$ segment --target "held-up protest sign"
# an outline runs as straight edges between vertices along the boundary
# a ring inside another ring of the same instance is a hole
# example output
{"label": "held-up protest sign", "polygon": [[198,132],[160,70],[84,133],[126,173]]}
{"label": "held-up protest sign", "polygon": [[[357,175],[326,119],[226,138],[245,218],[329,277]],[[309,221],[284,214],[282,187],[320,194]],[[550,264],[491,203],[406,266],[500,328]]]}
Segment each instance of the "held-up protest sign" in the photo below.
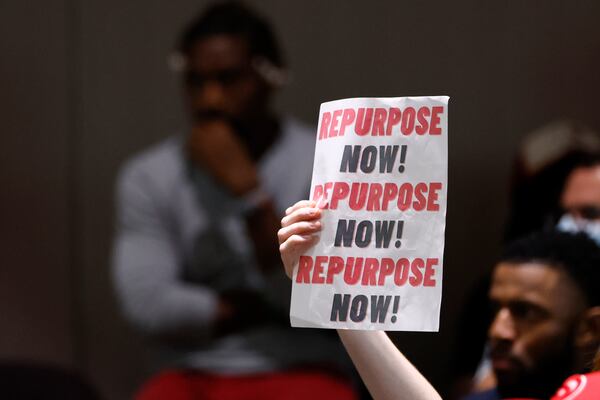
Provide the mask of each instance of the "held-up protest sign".
{"label": "held-up protest sign", "polygon": [[294,272],[290,317],[292,326],[376,330],[437,331],[439,327],[447,188],[447,144],[448,96],[433,97],[373,98],[344,99],[321,104],[317,133],[314,165],[310,196],[322,210],[322,229],[318,243],[300,258]]}

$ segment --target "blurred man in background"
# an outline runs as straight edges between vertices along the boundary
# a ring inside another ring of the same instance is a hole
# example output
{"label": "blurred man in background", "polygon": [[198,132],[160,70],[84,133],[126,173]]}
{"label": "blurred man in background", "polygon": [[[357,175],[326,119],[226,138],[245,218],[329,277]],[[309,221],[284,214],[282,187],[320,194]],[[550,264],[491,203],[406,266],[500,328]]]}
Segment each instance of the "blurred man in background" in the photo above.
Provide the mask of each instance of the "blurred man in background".
{"label": "blurred man in background", "polygon": [[587,235],[558,232],[549,232],[531,236],[517,241],[509,246],[494,270],[490,292],[490,298],[494,311],[488,334],[492,364],[497,383],[497,388],[469,396],[468,400],[487,400],[506,398],[549,398],[559,385],[572,374],[586,372],[591,369],[594,355],[600,343],[600,292],[597,287],[600,280],[600,249]]}
{"label": "blurred man in background", "polygon": [[564,189],[567,178],[576,167],[600,152],[600,134],[581,122],[568,120],[557,120],[549,123],[527,134],[520,144],[517,156],[513,164],[512,179],[510,190],[510,211],[506,226],[505,239],[511,241],[541,229],[553,227],[560,216]]}
{"label": "blurred man in background", "polygon": [[189,25],[180,38],[178,66],[183,74],[183,86],[191,120],[189,131],[169,139],[131,159],[120,172],[117,190],[118,229],[114,249],[114,273],[116,286],[126,317],[143,332],[159,340],[164,350],[163,366],[170,368],[147,382],[137,395],[138,399],[205,399],[252,398],[303,399],[308,397],[346,399],[356,398],[351,385],[344,375],[346,360],[337,338],[322,331],[290,329],[287,317],[290,285],[280,266],[276,232],[285,207],[306,196],[309,188],[315,132],[288,118],[279,118],[270,108],[272,93],[286,81],[284,63],[270,26],[252,11],[235,1],[213,5]]}
{"label": "blurred man in background", "polygon": [[567,178],[562,192],[560,202],[563,214],[558,223],[558,229],[570,232],[584,232],[600,246],[600,154],[585,156],[570,173]]}

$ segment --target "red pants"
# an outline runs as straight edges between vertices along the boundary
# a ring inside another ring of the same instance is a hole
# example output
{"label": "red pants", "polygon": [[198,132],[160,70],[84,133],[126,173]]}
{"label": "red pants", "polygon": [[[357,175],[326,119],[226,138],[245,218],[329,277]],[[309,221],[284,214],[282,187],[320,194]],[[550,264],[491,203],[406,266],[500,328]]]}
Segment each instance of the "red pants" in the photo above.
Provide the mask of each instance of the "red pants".
{"label": "red pants", "polygon": [[141,389],[135,396],[135,400],[235,400],[239,399],[248,400],[276,399],[281,400],[317,400],[321,399],[356,400],[357,396],[351,384],[348,380],[319,372],[309,371],[296,371],[254,375],[238,377],[213,375],[197,372],[172,370],[158,374],[145,383]]}

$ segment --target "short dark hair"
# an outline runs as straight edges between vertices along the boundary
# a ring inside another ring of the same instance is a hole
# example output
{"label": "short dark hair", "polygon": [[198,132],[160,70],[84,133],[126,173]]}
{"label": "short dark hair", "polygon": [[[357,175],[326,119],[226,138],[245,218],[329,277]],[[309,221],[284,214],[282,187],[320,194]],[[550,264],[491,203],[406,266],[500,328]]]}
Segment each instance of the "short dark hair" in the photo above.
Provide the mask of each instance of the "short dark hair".
{"label": "short dark hair", "polygon": [[179,38],[178,50],[183,54],[188,54],[195,42],[212,35],[227,34],[240,36],[247,41],[252,55],[258,55],[264,57],[277,66],[284,67],[283,57],[272,29],[265,19],[239,1],[227,1],[215,3],[190,22]]}
{"label": "short dark hair", "polygon": [[517,264],[535,262],[564,270],[573,280],[580,289],[588,302],[589,306],[595,306],[600,305],[600,247],[584,233],[570,233],[551,230],[543,232],[538,232],[517,240],[508,245],[501,256],[499,261]]}

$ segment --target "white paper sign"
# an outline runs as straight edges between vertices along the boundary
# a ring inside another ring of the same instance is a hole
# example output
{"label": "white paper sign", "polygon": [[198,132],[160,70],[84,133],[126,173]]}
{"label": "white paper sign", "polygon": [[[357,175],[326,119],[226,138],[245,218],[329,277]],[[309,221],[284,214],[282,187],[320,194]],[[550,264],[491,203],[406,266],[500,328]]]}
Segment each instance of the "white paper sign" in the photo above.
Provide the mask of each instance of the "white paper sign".
{"label": "white paper sign", "polygon": [[358,98],[333,101],[321,104],[310,197],[323,209],[321,222],[323,227],[319,241],[309,252],[301,256],[294,273],[290,316],[292,326],[373,330],[438,331],[442,288],[444,237],[447,193],[447,144],[448,96],[432,97],[376,98]]}

